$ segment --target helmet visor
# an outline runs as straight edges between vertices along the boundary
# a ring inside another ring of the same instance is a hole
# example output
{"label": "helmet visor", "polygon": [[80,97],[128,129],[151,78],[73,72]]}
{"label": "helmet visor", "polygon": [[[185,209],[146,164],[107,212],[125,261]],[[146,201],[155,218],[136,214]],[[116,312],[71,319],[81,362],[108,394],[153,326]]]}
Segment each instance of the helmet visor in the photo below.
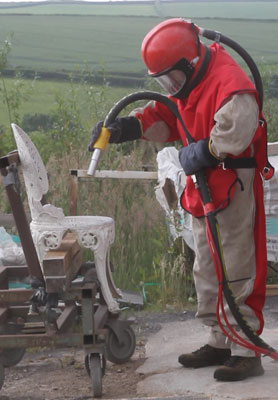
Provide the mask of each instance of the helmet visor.
{"label": "helmet visor", "polygon": [[186,75],[182,70],[174,69],[162,75],[158,76],[155,77],[156,80],[169,95],[173,96],[179,93],[179,92],[184,86],[187,80]]}

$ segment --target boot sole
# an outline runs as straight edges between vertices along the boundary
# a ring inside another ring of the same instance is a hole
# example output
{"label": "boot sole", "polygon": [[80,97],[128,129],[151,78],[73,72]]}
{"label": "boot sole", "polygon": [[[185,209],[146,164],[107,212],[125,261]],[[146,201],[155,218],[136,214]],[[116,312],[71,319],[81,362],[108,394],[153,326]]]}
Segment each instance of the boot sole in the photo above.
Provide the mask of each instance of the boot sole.
{"label": "boot sole", "polygon": [[228,359],[226,359],[222,361],[218,361],[213,363],[199,363],[199,365],[196,361],[195,364],[192,360],[192,362],[184,363],[180,361],[179,362],[183,367],[187,368],[191,368],[195,369],[207,367],[214,366],[220,366],[224,364],[227,360]]}
{"label": "boot sole", "polygon": [[263,375],[264,374],[264,370],[262,367],[247,374],[240,375],[236,376],[230,375],[226,375],[226,372],[220,370],[218,374],[217,371],[215,371],[214,376],[215,379],[219,381],[224,381],[228,382],[235,381],[240,381],[250,377],[254,377]]}

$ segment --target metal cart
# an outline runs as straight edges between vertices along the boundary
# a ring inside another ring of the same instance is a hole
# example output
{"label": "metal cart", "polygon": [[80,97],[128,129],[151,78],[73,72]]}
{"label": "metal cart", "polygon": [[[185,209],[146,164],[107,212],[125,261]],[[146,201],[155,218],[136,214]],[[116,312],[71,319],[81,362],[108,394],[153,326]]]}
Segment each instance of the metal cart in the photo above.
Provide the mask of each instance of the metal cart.
{"label": "metal cart", "polygon": [[[37,251],[19,192],[19,180],[18,169],[21,165],[21,155],[16,151],[0,159],[0,167],[4,185],[7,194],[23,249],[27,265],[19,266],[0,266],[0,389],[4,383],[5,369],[19,363],[24,355],[26,348],[39,346],[54,347],[83,347],[85,356],[85,367],[91,380],[93,397],[98,397],[102,396],[102,378],[105,372],[106,360],[116,363],[124,363],[133,355],[136,343],[135,335],[131,326],[132,320],[121,319],[121,311],[118,305],[122,295],[120,290],[115,290],[111,276],[109,257],[105,260],[104,269],[104,277],[99,277],[99,271],[94,261],[83,263],[82,258],[82,249],[79,238],[69,229],[65,231],[60,241],[52,249],[50,245],[40,260]],[[15,278],[24,280],[28,279],[29,286],[17,289],[10,289],[9,282]],[[108,283],[106,288],[106,278]]]}

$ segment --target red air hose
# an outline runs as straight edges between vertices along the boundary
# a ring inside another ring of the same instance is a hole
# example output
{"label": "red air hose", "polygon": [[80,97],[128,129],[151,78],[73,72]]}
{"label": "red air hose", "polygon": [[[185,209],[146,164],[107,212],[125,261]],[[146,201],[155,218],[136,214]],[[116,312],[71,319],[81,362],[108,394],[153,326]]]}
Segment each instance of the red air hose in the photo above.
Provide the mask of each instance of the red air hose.
{"label": "red air hose", "polygon": [[[207,215],[206,218],[206,230],[207,240],[209,247],[210,252],[214,265],[217,277],[218,283],[218,293],[216,311],[218,324],[225,335],[229,339],[233,342],[248,349],[253,351],[257,354],[261,354],[269,356],[275,360],[278,360],[278,353],[274,349],[268,348],[263,348],[249,342],[240,336],[234,329],[229,322],[225,310],[223,300],[223,275],[221,266],[221,262],[220,258],[222,257],[217,250],[212,235]],[[224,320],[225,324],[229,331],[225,328],[223,324],[221,319],[221,315]]]}

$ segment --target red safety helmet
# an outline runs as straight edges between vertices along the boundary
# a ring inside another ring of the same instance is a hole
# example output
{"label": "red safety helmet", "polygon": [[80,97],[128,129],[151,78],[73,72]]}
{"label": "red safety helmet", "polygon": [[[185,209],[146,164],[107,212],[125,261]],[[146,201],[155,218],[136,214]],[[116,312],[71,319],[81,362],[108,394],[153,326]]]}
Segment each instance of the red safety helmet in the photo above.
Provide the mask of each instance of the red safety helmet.
{"label": "red safety helmet", "polygon": [[142,58],[148,70],[149,75],[155,78],[160,84],[171,96],[181,98],[183,97],[184,89],[188,86],[189,82],[197,73],[203,62],[205,52],[205,48],[204,44],[200,42],[198,34],[200,29],[190,21],[179,18],[174,18],[162,22],[153,28],[145,37],[142,43],[141,52]]}

